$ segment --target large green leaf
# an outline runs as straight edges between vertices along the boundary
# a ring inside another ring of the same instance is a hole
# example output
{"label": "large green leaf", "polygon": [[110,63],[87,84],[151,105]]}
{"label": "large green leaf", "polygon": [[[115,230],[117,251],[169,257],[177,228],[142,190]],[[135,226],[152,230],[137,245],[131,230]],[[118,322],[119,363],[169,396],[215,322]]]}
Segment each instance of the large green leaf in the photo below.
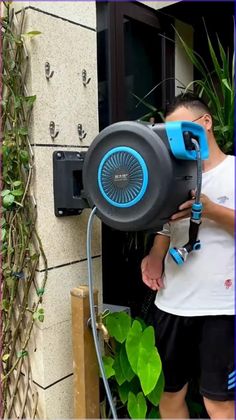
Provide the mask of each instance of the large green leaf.
{"label": "large green leaf", "polygon": [[158,381],[155,387],[151,393],[147,395],[148,400],[155,406],[158,406],[162,395],[164,390],[164,375],[162,370],[161,372]]}
{"label": "large green leaf", "polygon": [[106,376],[107,380],[108,379],[116,374],[113,368],[114,360],[112,357],[108,356],[103,356],[103,363]]}
{"label": "large green leaf", "polygon": [[120,366],[123,374],[127,381],[131,381],[135,375],[134,371],[132,369],[127,356],[125,345],[123,344],[120,351]]}
{"label": "large green leaf", "polygon": [[140,392],[140,382],[137,376],[135,376],[132,380],[131,382],[125,382],[120,386],[118,388],[118,392],[121,400],[124,405],[127,401],[129,392],[131,392],[135,394],[135,395],[139,393],[137,392]]}
{"label": "large green leaf", "polygon": [[131,325],[131,317],[125,312],[116,312],[109,314],[106,318],[106,325],[108,329],[110,336],[115,338],[119,343],[123,343],[126,339],[130,329]]}
{"label": "large green leaf", "polygon": [[138,365],[138,374],[143,392],[146,395],[151,392],[154,388],[158,379],[162,367],[160,357],[156,349],[153,349],[153,350],[149,352],[149,357],[146,353],[144,356],[144,349],[143,352],[142,357],[139,358]]}
{"label": "large green leaf", "polygon": [[137,367],[137,373],[139,377],[142,389],[145,395],[149,394],[155,387],[161,372],[162,368],[161,360],[158,352],[155,346],[155,342],[154,333],[153,327],[149,326],[151,327],[146,328],[142,335],[139,346],[139,355]]}
{"label": "large green leaf", "polygon": [[142,327],[139,321],[135,320],[132,325],[130,329],[127,337],[125,347],[126,345],[126,350],[128,359],[132,369],[136,374],[137,372],[137,368],[139,356],[139,349],[140,351],[139,345],[142,335]]}
{"label": "large green leaf", "polygon": [[119,354],[117,354],[114,361],[113,368],[115,372],[115,376],[118,384],[121,385],[127,380],[123,374],[120,363],[120,359]]}
{"label": "large green leaf", "polygon": [[128,395],[130,391],[130,383],[126,381],[122,385],[118,387],[118,391],[120,399],[123,404],[127,404],[126,403],[128,399]]}
{"label": "large green leaf", "polygon": [[142,392],[138,393],[137,396],[135,395],[131,392],[129,392],[128,397],[128,412],[131,418],[134,419],[145,419],[146,417],[147,410],[147,406],[145,398]]}
{"label": "large green leaf", "polygon": [[155,387],[161,372],[162,367],[160,357],[155,346],[155,342],[154,331],[153,327],[147,327],[142,333],[142,328],[140,323],[135,320],[129,332],[126,342],[126,350],[129,362],[133,371],[138,375],[141,385],[143,391],[145,395],[149,394]]}

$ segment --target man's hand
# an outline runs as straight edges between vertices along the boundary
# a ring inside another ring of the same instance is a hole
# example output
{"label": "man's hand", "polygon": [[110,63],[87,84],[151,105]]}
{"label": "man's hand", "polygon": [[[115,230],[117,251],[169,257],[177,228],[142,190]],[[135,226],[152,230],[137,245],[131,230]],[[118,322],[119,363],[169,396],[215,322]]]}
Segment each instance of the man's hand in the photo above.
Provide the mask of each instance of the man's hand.
{"label": "man's hand", "polygon": [[160,258],[152,256],[154,255],[149,254],[143,259],[141,264],[142,278],[143,282],[150,288],[155,291],[157,291],[164,287],[163,278],[162,279],[163,267],[163,260]]}
{"label": "man's hand", "polygon": [[[193,198],[183,203],[179,206],[179,212],[171,216],[171,221],[175,221],[190,217],[191,215],[191,209],[194,201],[193,201],[195,197],[194,196],[195,192],[193,190],[191,193]],[[202,194],[201,195],[200,199],[203,206],[202,215],[203,217],[207,217],[210,212],[211,208],[215,205],[206,195]]]}
{"label": "man's hand", "polygon": [[[206,218],[215,222],[227,231],[232,235],[234,235],[234,221],[235,223],[234,214],[234,210],[230,208],[225,207],[216,203],[212,201],[205,195],[202,193],[200,198],[203,205],[202,216]],[[187,201],[179,206],[179,212],[171,216],[170,221],[173,222],[178,221],[191,216],[191,208],[193,203],[194,195],[194,191],[191,192],[193,199]]]}

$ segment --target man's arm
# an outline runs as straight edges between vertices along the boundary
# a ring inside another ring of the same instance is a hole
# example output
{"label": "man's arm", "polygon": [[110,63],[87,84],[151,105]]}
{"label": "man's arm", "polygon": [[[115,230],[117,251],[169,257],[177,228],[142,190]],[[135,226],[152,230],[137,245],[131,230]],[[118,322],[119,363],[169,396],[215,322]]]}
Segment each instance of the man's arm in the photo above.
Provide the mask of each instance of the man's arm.
{"label": "man's arm", "polygon": [[211,204],[207,210],[207,213],[203,211],[203,216],[204,216],[209,219],[214,221],[219,224],[226,230],[233,235],[234,235],[235,218],[235,214],[234,210],[211,202]]}
{"label": "man's arm", "polygon": [[149,287],[153,290],[159,290],[164,287],[162,276],[163,273],[164,259],[169,248],[170,242],[170,237],[166,235],[162,234],[157,234],[154,240],[154,242],[149,254],[143,259],[141,264],[142,278],[143,282]]}
{"label": "man's arm", "polygon": [[163,233],[158,233],[155,237],[153,245],[150,251],[149,255],[154,255],[152,256],[160,258],[163,260],[165,257],[169,248],[170,243],[170,239],[169,235],[161,234]]}
{"label": "man's arm", "polygon": [[[234,226],[235,220],[234,222],[235,214],[234,210],[223,206],[213,202],[205,195],[201,193],[201,201],[203,205],[203,209],[202,216],[210,220],[214,221],[220,225],[226,230],[234,236]],[[190,217],[191,213],[191,208],[194,200],[189,200],[182,204],[179,208],[180,211],[171,217],[171,221],[174,221],[188,217]]]}

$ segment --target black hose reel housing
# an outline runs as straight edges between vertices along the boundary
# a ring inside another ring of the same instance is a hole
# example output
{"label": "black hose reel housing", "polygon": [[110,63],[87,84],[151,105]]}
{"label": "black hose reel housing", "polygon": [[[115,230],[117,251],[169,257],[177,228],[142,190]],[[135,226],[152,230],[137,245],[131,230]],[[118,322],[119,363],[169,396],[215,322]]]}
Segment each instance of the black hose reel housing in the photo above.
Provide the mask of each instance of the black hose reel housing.
{"label": "black hose reel housing", "polygon": [[196,188],[197,176],[196,161],[185,159],[183,155],[179,160],[173,153],[170,136],[166,129],[166,124],[151,124],[127,121],[112,124],[99,133],[89,148],[85,158],[83,169],[83,183],[86,195],[91,207],[97,206],[97,215],[107,225],[118,230],[127,231],[154,231],[161,228],[178,209],[179,205],[188,199],[190,190]]}

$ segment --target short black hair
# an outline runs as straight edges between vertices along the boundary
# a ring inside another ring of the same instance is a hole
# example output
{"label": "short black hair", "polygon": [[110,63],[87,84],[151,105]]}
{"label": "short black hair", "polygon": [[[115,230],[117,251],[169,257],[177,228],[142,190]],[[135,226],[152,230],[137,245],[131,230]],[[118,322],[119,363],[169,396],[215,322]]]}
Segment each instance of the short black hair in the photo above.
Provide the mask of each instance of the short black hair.
{"label": "short black hair", "polygon": [[177,96],[169,103],[167,103],[166,108],[164,112],[164,117],[168,116],[174,112],[179,108],[184,107],[188,109],[194,109],[198,110],[203,113],[206,113],[212,116],[210,109],[206,103],[199,97],[189,92],[185,92],[187,93],[182,93]]}

